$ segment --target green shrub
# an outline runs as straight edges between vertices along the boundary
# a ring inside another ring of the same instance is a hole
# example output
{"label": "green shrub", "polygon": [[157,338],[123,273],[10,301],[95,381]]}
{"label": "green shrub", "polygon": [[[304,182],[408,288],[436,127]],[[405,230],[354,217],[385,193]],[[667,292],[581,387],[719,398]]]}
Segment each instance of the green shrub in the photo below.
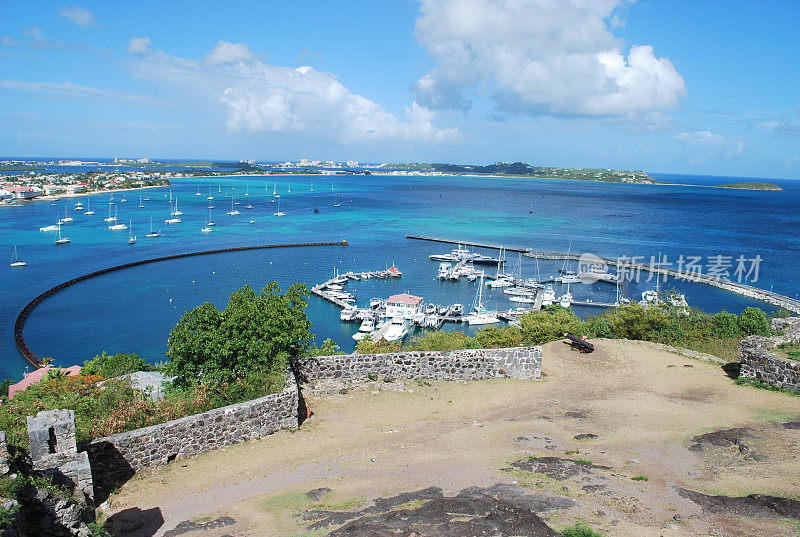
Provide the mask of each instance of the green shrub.
{"label": "green shrub", "polygon": [[137,354],[118,353],[113,355],[108,355],[104,350],[101,355],[98,355],[91,360],[84,363],[81,373],[89,375],[98,375],[108,379],[117,377],[139,371],[150,371],[155,369]]}
{"label": "green shrub", "polygon": [[739,338],[742,334],[739,324],[739,317],[731,313],[724,311],[722,311],[715,314],[711,317],[711,324],[714,330],[715,335],[725,338]]}
{"label": "green shrub", "polygon": [[402,348],[402,341],[397,341],[389,343],[383,339],[381,339],[375,343],[371,337],[368,335],[360,340],[356,346],[355,353],[360,354],[374,354],[399,352]]}
{"label": "green shrub", "polygon": [[636,475],[631,478],[632,480],[637,481],[648,482],[649,480],[649,478],[647,476],[643,475]]}
{"label": "green shrub", "polygon": [[770,323],[765,314],[760,308],[746,307],[739,316],[738,323],[739,329],[746,335],[755,335],[770,336]]}
{"label": "green shrub", "polygon": [[478,341],[474,338],[467,336],[462,332],[458,331],[453,332],[445,331],[430,331],[421,336],[414,338],[406,348],[413,351],[436,351],[445,352],[455,350],[474,348],[479,348]]}
{"label": "green shrub", "polygon": [[561,532],[563,537],[603,537],[603,533],[593,529],[587,524],[583,522],[579,522],[571,526],[565,527]]}
{"label": "green shrub", "polygon": [[591,318],[588,322],[589,324],[589,336],[597,338],[613,338],[615,335],[611,326],[608,321],[607,316],[602,315]]}
{"label": "green shrub", "polygon": [[520,320],[521,345],[538,345],[563,338],[565,332],[580,334],[586,333],[586,324],[574,313],[570,310],[559,307],[551,308],[549,307],[542,311],[537,311],[520,316]]}
{"label": "green shrub", "polygon": [[522,330],[515,326],[509,326],[501,328],[492,326],[488,326],[483,328],[476,334],[475,339],[477,348],[504,348],[520,346],[523,340],[522,335]]}

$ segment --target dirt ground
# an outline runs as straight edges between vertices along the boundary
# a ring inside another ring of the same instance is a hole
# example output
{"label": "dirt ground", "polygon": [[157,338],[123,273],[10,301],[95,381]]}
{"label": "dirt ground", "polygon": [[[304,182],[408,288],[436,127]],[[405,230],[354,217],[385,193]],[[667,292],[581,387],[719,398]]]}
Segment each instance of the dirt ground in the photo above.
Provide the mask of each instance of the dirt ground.
{"label": "dirt ground", "polygon": [[[796,498],[800,491],[800,429],[782,424],[800,417],[800,398],[734,384],[719,367],[633,342],[595,341],[596,352],[583,356],[558,341],[543,347],[543,380],[531,382],[503,379],[469,382],[375,382],[340,393],[309,398],[314,415],[297,431],[283,431],[269,437],[177,462],[136,476],[112,496],[105,512],[114,535],[133,537],[159,535],[196,537],[325,535],[336,527],[312,528],[308,510],[360,510],[377,499],[435,486],[450,495],[469,487],[489,487],[498,483],[518,485],[528,493],[573,501],[537,514],[555,531],[582,519],[609,536],[696,536],[797,535],[800,521],[757,512],[746,514],[705,510],[680,488],[709,495],[741,496],[759,494]],[[728,428],[747,428],[733,441],[693,437]],[[574,472],[552,473],[552,465],[569,464]],[[314,501],[305,492],[321,488],[328,488]],[[578,440],[575,435],[598,435]]]}

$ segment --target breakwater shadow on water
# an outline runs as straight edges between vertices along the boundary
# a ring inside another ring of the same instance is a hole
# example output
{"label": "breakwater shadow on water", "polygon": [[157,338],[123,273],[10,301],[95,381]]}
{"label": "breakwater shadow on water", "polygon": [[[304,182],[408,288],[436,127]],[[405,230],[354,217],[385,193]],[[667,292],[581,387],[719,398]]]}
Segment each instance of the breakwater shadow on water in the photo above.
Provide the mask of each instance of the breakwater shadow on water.
{"label": "breakwater shadow on water", "polygon": [[31,350],[25,341],[23,335],[24,324],[31,312],[45,299],[62,290],[77,283],[102,275],[136,266],[177,259],[198,256],[231,252],[277,248],[321,246],[347,246],[347,240],[338,242],[298,243],[262,245],[228,248],[171,255],[137,261],[111,267],[92,272],[62,283],[47,290],[36,297],[24,307],[17,317],[14,327],[14,336],[17,349],[26,360],[37,369],[43,366],[42,360]]}

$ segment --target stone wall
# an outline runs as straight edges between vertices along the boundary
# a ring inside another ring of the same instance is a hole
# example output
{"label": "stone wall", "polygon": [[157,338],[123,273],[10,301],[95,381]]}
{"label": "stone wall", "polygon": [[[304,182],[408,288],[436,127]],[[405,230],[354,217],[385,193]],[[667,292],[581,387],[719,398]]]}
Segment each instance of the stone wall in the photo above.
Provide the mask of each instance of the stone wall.
{"label": "stone wall", "polygon": [[539,346],[498,349],[474,349],[445,352],[403,352],[399,353],[327,356],[298,359],[294,365],[298,378],[312,382],[317,379],[338,379],[354,382],[366,381],[372,378],[458,380],[473,380],[505,377],[529,380],[539,378],[541,374],[542,352]]}
{"label": "stone wall", "polygon": [[338,379],[351,383],[363,382],[372,379],[411,379],[470,380],[497,378],[535,379],[541,377],[542,347],[519,348],[462,350],[449,352],[410,352],[385,354],[325,356],[295,360],[284,390],[280,393],[160,424],[91,441],[78,446],[78,452],[87,452],[97,499],[102,502],[106,493],[141,470],[270,434],[284,428],[297,427],[305,416],[305,408],[301,390],[297,386],[295,377],[304,383],[320,379]]}
{"label": "stone wall", "polygon": [[280,393],[272,394],[253,400],[216,409],[156,425],[97,439],[79,446],[79,450],[88,452],[96,491],[108,491],[116,484],[132,477],[137,471],[212,450],[268,435],[282,429],[298,426],[298,389],[293,377],[289,375],[285,389]]}
{"label": "stone wall", "polygon": [[766,384],[791,390],[800,390],[800,362],[779,355],[773,351],[783,343],[795,343],[800,342],[800,317],[773,320],[773,330],[783,330],[784,334],[770,337],[758,336],[750,336],[742,341],[739,348],[740,376],[757,380]]}

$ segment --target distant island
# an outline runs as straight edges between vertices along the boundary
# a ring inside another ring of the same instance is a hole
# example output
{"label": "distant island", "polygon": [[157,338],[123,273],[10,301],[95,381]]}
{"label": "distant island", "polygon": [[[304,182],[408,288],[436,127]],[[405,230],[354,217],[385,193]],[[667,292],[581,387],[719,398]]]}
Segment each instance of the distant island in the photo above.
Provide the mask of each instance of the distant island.
{"label": "distant island", "polygon": [[487,166],[437,163],[397,163],[380,165],[386,170],[425,172],[446,175],[478,175],[561,179],[597,181],[619,183],[652,184],[662,183],[652,178],[645,171],[632,171],[592,168],[565,168],[534,166],[523,162],[508,163],[503,162],[498,162]]}
{"label": "distant island", "polygon": [[771,183],[763,182],[737,182],[735,183],[730,183],[713,186],[716,188],[740,189],[745,190],[757,190],[780,191],[784,190],[779,186]]}

